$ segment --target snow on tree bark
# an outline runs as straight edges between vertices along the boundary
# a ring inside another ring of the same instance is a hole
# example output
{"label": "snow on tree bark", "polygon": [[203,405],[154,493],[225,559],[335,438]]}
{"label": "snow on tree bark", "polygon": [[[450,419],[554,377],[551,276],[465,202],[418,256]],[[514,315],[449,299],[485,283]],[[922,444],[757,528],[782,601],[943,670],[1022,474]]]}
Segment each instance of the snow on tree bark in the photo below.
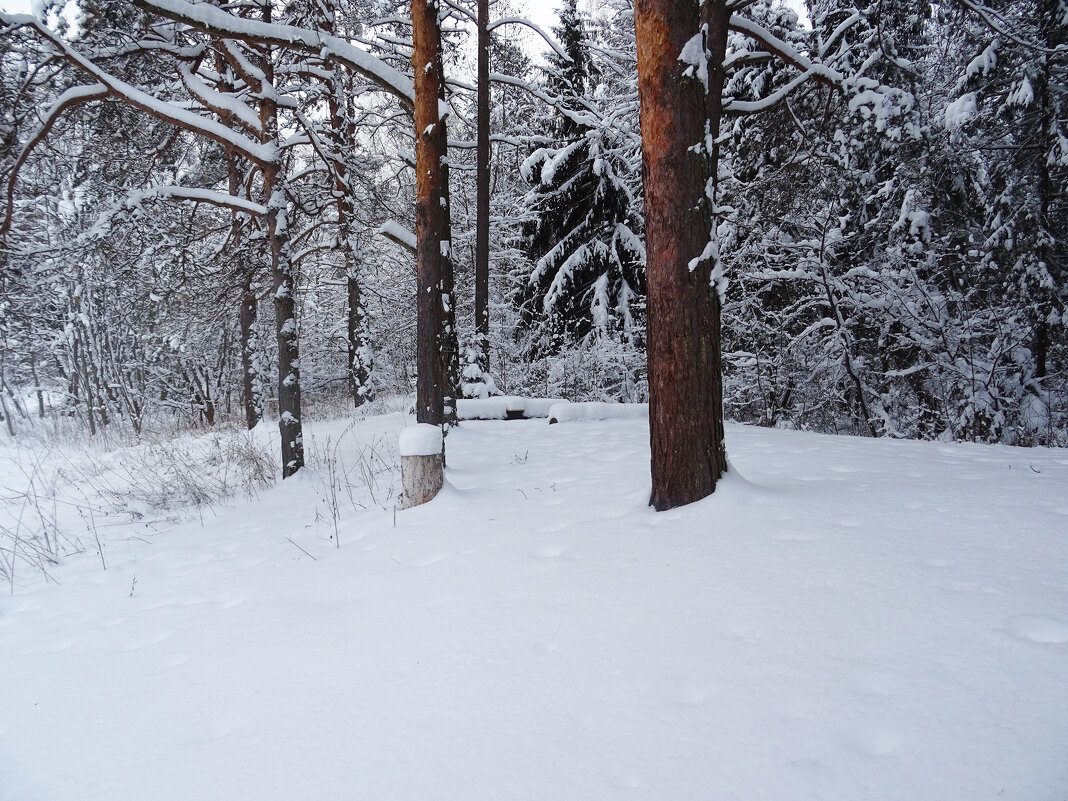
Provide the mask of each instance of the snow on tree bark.
{"label": "snow on tree bark", "polygon": [[704,254],[712,226],[706,188],[709,161],[703,150],[707,120],[705,87],[694,70],[679,58],[687,44],[700,33],[701,17],[696,0],[637,0],[635,7],[646,219],[647,278],[648,282],[647,339],[649,370],[652,492],[650,502],[659,511],[697,501],[713,492],[726,463],[722,432],[722,386],[720,374],[720,300],[712,280],[713,259]]}
{"label": "snow on tree bark", "polygon": [[475,312],[476,364],[483,376],[489,371],[489,333],[490,179],[490,94],[489,77],[490,61],[489,0],[477,0],[477,147],[476,170],[477,176],[475,270],[474,304]]}
{"label": "snow on tree bark", "polygon": [[[418,423],[445,424],[450,411],[447,398],[454,397],[455,375],[450,382],[449,340],[455,341],[454,311],[451,293],[452,286],[450,242],[448,238],[447,133],[445,121],[440,117],[442,80],[441,36],[438,15],[438,3],[425,0],[412,0],[413,51],[412,61],[415,78],[416,192],[417,286],[417,370],[416,411]],[[451,414],[455,414],[455,400],[451,404]]]}

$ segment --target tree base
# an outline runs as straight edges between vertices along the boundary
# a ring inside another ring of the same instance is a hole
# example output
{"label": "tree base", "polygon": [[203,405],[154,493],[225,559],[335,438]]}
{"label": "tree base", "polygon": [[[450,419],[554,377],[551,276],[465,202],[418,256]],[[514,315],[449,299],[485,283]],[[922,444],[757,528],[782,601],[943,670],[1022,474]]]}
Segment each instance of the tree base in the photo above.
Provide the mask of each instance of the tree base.
{"label": "tree base", "polygon": [[398,508],[403,510],[427,503],[435,497],[443,486],[443,456],[439,453],[430,455],[401,456],[401,470],[403,491]]}

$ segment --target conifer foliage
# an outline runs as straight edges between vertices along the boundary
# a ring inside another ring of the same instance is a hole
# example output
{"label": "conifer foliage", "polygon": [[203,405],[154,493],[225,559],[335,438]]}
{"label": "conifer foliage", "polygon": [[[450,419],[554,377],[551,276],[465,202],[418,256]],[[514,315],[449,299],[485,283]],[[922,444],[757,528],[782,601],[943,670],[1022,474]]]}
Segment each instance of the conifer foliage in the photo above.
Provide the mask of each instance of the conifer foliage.
{"label": "conifer foliage", "polygon": [[516,293],[523,321],[531,329],[527,353],[532,356],[558,353],[564,346],[592,338],[613,338],[640,346],[644,289],[644,251],[633,181],[634,164],[627,157],[627,140],[618,129],[606,124],[598,97],[600,74],[590,54],[587,28],[574,0],[569,0],[562,10],[555,33],[566,56],[552,52],[548,57],[546,88],[557,101],[545,125],[549,133],[547,144],[534,150],[521,167],[523,178],[533,187],[525,200],[533,219],[527,224],[525,248],[534,268],[521,281]]}

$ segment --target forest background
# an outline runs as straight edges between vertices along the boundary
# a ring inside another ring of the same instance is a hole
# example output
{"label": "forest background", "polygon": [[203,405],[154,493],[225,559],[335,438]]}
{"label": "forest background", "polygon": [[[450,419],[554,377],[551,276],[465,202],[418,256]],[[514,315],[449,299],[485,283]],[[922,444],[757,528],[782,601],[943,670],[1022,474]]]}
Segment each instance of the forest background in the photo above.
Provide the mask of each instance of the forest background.
{"label": "forest background", "polygon": [[[46,2],[51,30],[0,24],[0,173],[7,200],[0,242],[0,408],[9,434],[41,425],[158,430],[282,416],[277,397],[295,375],[307,410],[355,406],[414,390],[416,306],[411,230],[415,192],[411,119],[377,80],[303,53],[210,37],[127,2],[80,2],[75,29]],[[1061,0],[946,3],[812,0],[803,20],[794,9],[763,1],[740,5],[728,44],[714,236],[724,324],[724,398],[728,418],[761,425],[876,436],[1054,445],[1068,443],[1068,389],[1065,382],[1065,179],[1068,172],[1068,6]],[[503,22],[492,31],[490,336],[480,341],[474,326],[475,177],[474,4],[457,1],[442,6],[449,131],[449,249],[456,272],[457,394],[475,398],[491,392],[614,401],[646,401],[643,204],[633,13],[628,0],[565,5],[539,60]],[[300,1],[239,11],[271,22],[332,30],[402,76],[411,74],[411,30],[404,4],[378,0]],[[272,209],[284,208],[290,271],[282,282],[272,259]],[[526,13],[502,0],[491,5],[497,22]],[[769,57],[753,30],[798,61]],[[103,91],[94,70],[123,85]],[[278,144],[278,159],[257,149],[269,140]],[[292,308],[278,306],[282,285]]]}

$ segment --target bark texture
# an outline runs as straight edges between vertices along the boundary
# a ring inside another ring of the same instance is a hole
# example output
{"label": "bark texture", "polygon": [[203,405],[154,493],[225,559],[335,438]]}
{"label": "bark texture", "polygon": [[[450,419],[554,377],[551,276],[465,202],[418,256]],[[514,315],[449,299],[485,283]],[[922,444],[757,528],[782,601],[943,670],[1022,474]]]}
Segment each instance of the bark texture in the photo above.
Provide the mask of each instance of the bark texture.
{"label": "bark texture", "polygon": [[[292,476],[304,466],[302,427],[298,327],[296,315],[295,280],[290,254],[287,206],[284,173],[280,161],[263,166],[263,202],[267,207],[266,224],[270,248],[278,355],[278,402],[282,473],[283,479]],[[274,143],[281,153],[277,106],[271,95],[260,101],[260,117],[264,141]],[[273,62],[268,49],[265,45],[260,65],[268,84],[273,84],[274,77]],[[263,18],[266,23],[271,21],[271,6],[266,4],[263,8]]]}
{"label": "bark texture", "polygon": [[401,468],[403,493],[400,505],[400,509],[406,509],[426,503],[433,499],[443,487],[443,454],[401,456]]}
{"label": "bark texture", "polygon": [[689,40],[700,32],[702,20],[717,12],[715,8],[700,9],[697,0],[636,0],[635,9],[646,221],[648,296],[647,307],[652,491],[650,503],[659,511],[694,502],[712,493],[726,466],[722,432],[722,391],[720,337],[720,300],[712,281],[715,255],[706,252],[712,226],[712,212],[708,188],[711,159],[705,146],[711,108],[704,85],[679,57]]}
{"label": "bark texture", "polygon": [[247,429],[252,430],[260,422],[262,411],[258,361],[259,357],[259,343],[257,332],[258,302],[250,275],[243,282],[239,304],[239,323],[242,371],[242,401]]}
{"label": "bark texture", "polygon": [[475,322],[477,346],[479,350],[478,365],[484,375],[489,370],[489,280],[490,188],[490,99],[489,76],[490,37],[488,29],[489,19],[489,0],[478,0],[477,27],[478,31],[477,90],[477,156],[476,160],[477,176],[475,272]]}
{"label": "bark texture", "polygon": [[446,180],[447,135],[445,125],[439,117],[439,96],[442,85],[441,43],[437,3],[424,0],[412,0],[413,48],[412,60],[415,79],[416,188],[417,288],[417,372],[416,413],[418,422],[440,425],[445,422],[445,397],[450,394],[447,361],[442,352],[445,337],[449,334],[447,320],[452,306],[447,277],[449,252]]}

